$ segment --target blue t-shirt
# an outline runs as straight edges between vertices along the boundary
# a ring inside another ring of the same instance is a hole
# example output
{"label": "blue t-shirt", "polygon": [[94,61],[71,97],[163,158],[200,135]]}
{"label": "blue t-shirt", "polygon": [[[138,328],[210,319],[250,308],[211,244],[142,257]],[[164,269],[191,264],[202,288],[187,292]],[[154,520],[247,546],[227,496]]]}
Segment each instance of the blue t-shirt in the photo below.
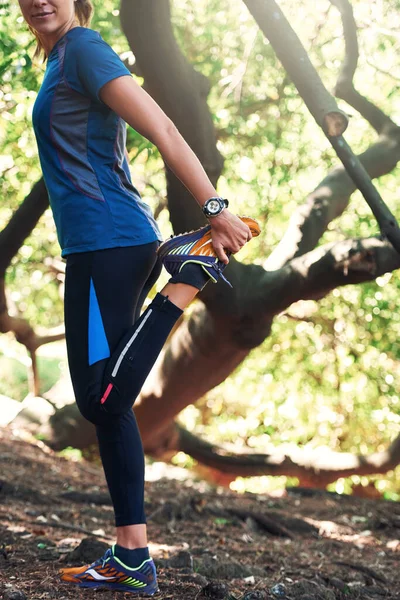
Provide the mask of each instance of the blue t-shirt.
{"label": "blue t-shirt", "polygon": [[63,256],[76,252],[149,243],[162,238],[149,206],[142,201],[139,193],[132,183],[128,165],[124,152],[126,139],[126,123],[99,98],[99,91],[105,83],[119,76],[132,76],[118,56],[96,31],[82,27],[74,27],[58,40],[48,57],[46,72],[33,109],[33,122],[44,179],[48,192]]}

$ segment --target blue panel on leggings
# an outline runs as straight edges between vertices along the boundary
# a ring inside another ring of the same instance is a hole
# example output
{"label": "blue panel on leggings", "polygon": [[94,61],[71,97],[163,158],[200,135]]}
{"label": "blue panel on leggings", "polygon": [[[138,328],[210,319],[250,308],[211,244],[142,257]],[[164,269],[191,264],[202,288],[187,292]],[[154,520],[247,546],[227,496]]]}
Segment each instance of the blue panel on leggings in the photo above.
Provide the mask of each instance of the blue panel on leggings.
{"label": "blue panel on leggings", "polygon": [[90,281],[89,317],[88,334],[88,343],[89,365],[91,365],[110,356],[110,351],[106,335],[95,290],[92,278]]}

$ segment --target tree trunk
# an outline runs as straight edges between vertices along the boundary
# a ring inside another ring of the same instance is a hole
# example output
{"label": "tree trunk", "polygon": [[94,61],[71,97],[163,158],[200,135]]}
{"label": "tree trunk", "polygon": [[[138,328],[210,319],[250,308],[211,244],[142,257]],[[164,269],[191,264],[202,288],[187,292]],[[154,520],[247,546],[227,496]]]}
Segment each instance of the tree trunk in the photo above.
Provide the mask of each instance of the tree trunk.
{"label": "tree trunk", "polygon": [[[121,0],[121,25],[137,61],[138,68],[145,81],[145,89],[157,102],[175,124],[187,142],[198,156],[210,179],[215,186],[223,166],[223,159],[216,147],[216,136],[211,116],[206,102],[210,87],[207,78],[193,69],[181,52],[174,37],[171,22],[170,5],[169,1],[159,2],[150,2],[146,0]],[[178,233],[201,226],[206,222],[201,210],[188,191],[167,167],[167,180],[168,204],[174,231]],[[149,51],[149,40],[152,49]]]}
{"label": "tree trunk", "polygon": [[[250,350],[260,344],[269,334],[273,317],[296,299],[293,284],[295,277],[289,277],[301,269],[318,270],[320,286],[313,290],[308,276],[301,283],[301,297],[321,297],[336,285],[375,278],[378,273],[399,266],[398,256],[384,245],[374,250],[352,243],[337,246],[318,261],[315,254],[305,255],[299,263],[287,264],[293,259],[313,250],[331,220],[339,216],[346,207],[355,185],[342,167],[333,171],[308,198],[306,205],[299,210],[302,215],[288,233],[291,247],[281,246],[274,257],[276,270],[266,271],[254,265],[241,265],[232,259],[226,273],[234,285],[232,291],[221,284],[207,287],[201,296],[203,304],[177,331],[157,363],[146,383],[135,409],[139,422],[146,451],[161,455],[168,449],[177,449],[179,445],[173,420],[185,406],[196,401],[230,374],[247,355]],[[172,37],[168,2],[156,8],[145,0],[121,1],[121,15],[126,35],[137,60],[147,89],[175,123],[197,155],[201,158],[214,183],[219,166],[219,156],[215,156],[215,138],[204,92],[203,79],[193,75]],[[392,170],[400,157],[399,128],[392,127],[383,133],[379,141],[361,156],[365,167],[374,178]],[[172,222],[176,231],[199,225],[196,205],[169,172],[169,201]],[[322,123],[326,116],[336,110],[336,105],[320,83],[322,106],[312,105],[314,114]],[[182,223],[181,212],[184,205],[188,220]],[[148,52],[147,39],[152,39],[152,53]],[[207,136],[198,136],[199,129],[208,132]],[[310,95],[310,103],[316,99]],[[213,169],[210,161],[215,160]]]}

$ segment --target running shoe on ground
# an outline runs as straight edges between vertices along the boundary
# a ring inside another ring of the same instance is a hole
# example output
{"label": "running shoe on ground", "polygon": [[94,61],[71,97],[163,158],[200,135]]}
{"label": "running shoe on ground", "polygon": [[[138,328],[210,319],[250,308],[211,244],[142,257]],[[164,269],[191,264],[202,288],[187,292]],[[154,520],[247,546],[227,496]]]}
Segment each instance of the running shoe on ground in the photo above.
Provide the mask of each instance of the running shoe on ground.
{"label": "running shoe on ground", "polygon": [[[212,244],[211,233],[211,226],[207,225],[197,230],[172,237],[160,245],[158,253],[167,271],[172,275],[179,273],[186,264],[191,263],[199,264],[215,284],[220,277],[232,287],[230,283],[223,274],[223,270],[227,265],[219,260]],[[254,219],[247,217],[239,217],[250,229],[253,237],[260,235],[260,228],[258,224]]]}
{"label": "running shoe on ground", "polygon": [[137,568],[130,568],[120,561],[113,553],[114,547],[108,549],[102,558],[98,559],[94,563],[82,567],[61,569],[60,573],[62,581],[74,584],[82,588],[103,588],[117,591],[132,592],[130,593],[152,596],[158,592],[158,588],[155,565],[151,558],[146,560]]}

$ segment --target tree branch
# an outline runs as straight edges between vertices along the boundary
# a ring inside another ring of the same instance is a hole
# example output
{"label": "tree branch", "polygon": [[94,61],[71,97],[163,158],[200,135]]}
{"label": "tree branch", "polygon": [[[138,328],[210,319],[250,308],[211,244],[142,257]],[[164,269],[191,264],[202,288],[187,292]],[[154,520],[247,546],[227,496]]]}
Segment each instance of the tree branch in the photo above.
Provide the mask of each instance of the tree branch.
{"label": "tree branch", "polygon": [[371,125],[379,134],[386,128],[397,127],[395,123],[379,108],[359,93],[355,88],[353,82],[354,75],[357,68],[359,54],[359,50],[357,32],[357,28],[352,7],[349,0],[330,0],[331,4],[335,6],[341,14],[345,44],[345,56],[334,92],[336,96],[344,100],[359,112]]}
{"label": "tree branch", "polygon": [[[335,167],[307,198],[306,202],[298,208],[292,216],[287,229],[282,239],[264,264],[265,270],[274,270],[280,268],[290,260],[311,250],[315,247],[331,221],[340,216],[348,206],[349,200],[356,187],[343,167]],[[381,134],[379,140],[360,155],[359,159],[371,178],[377,178],[392,171],[400,159],[400,128],[397,127]]]}
{"label": "tree branch", "polygon": [[[246,452],[238,453],[223,447],[212,444],[196,436],[177,424],[169,423],[167,436],[166,431],[162,432],[160,440],[155,433],[146,431],[139,419],[141,433],[146,435],[145,449],[147,453],[161,460],[167,460],[179,451],[187,453],[202,464],[231,476],[230,478],[268,475],[275,476],[281,475],[299,478],[302,485],[322,488],[341,477],[347,477],[354,474],[367,475],[386,473],[400,464],[400,435],[395,439],[386,450],[365,456],[350,453],[329,451],[325,448],[315,448],[312,452],[299,449],[287,454],[278,447],[269,452],[263,453]],[[50,447],[58,451],[70,445],[83,450],[96,442],[95,430],[92,424],[85,420],[79,412],[78,408],[74,402],[56,410],[47,423],[40,426],[38,432],[45,436]]]}
{"label": "tree branch", "polygon": [[34,346],[35,350],[41,346],[58,341],[65,339],[65,334],[64,327],[58,329],[63,329],[58,333],[49,333],[42,335],[35,335],[35,341]]}
{"label": "tree branch", "polygon": [[400,229],[396,219],[383,200],[380,194],[372,182],[365,168],[355,155],[346,141],[343,136],[329,138],[331,143],[350,176],[368,204],[376,219],[383,236],[387,238],[400,255]]}
{"label": "tree branch", "polygon": [[336,102],[326,89],[295,32],[274,0],[244,0],[262,30],[271,43],[277,55],[293,81],[311,113],[324,132],[355,184],[360,190],[378,222],[381,231],[400,254],[400,229],[395,218],[380,196],[364,168],[345,140],[342,135],[347,126],[347,121],[337,107]]}
{"label": "tree branch", "polygon": [[359,49],[357,33],[357,27],[351,5],[347,0],[330,0],[331,4],[337,8],[341,13],[345,43],[345,56],[339,76],[337,84],[338,86],[352,84],[355,73],[357,68],[359,55]]}
{"label": "tree branch", "polygon": [[[5,281],[3,277],[0,277],[0,333],[13,332],[18,342],[24,345],[32,356],[33,363],[35,362],[35,352],[42,345],[63,339],[65,336],[63,328],[59,328],[55,331],[51,331],[47,332],[42,335],[38,335],[28,321],[22,318],[12,316],[8,313],[7,302],[5,292]],[[33,364],[33,365],[35,371],[35,364]]]}
{"label": "tree branch", "polygon": [[48,194],[43,179],[40,179],[33,187],[29,194],[15,212],[6,226],[0,233],[0,276],[4,276],[6,270],[12,259],[17,253],[23,242],[30,234],[36,225],[39,219],[47,208],[49,204]]}
{"label": "tree branch", "polygon": [[264,273],[259,279],[264,291],[258,305],[253,305],[253,309],[257,315],[262,310],[271,318],[287,308],[294,302],[303,299],[320,299],[337,287],[350,284],[355,284],[373,280],[387,272],[391,272],[400,267],[400,256],[391,244],[377,237],[362,239],[350,239],[322,246],[306,254],[294,259],[277,271]]}
{"label": "tree branch", "polygon": [[317,448],[311,453],[297,450],[288,455],[276,448],[271,454],[247,453],[234,453],[223,448],[209,443],[197,437],[181,427],[177,426],[177,450],[185,452],[200,462],[221,472],[243,477],[268,475],[298,477],[302,482],[312,486],[323,487],[335,481],[339,478],[356,474],[361,475],[368,475],[385,473],[394,468],[400,463],[400,435],[386,451],[365,456],[348,453],[335,452]]}
{"label": "tree branch", "polygon": [[338,108],[336,101],[326,88],[312,64],[306,51],[275,0],[243,0],[263,32],[270,42],[283,66],[289,75],[314,118],[327,135],[335,136],[343,134],[348,124],[348,116]]}

